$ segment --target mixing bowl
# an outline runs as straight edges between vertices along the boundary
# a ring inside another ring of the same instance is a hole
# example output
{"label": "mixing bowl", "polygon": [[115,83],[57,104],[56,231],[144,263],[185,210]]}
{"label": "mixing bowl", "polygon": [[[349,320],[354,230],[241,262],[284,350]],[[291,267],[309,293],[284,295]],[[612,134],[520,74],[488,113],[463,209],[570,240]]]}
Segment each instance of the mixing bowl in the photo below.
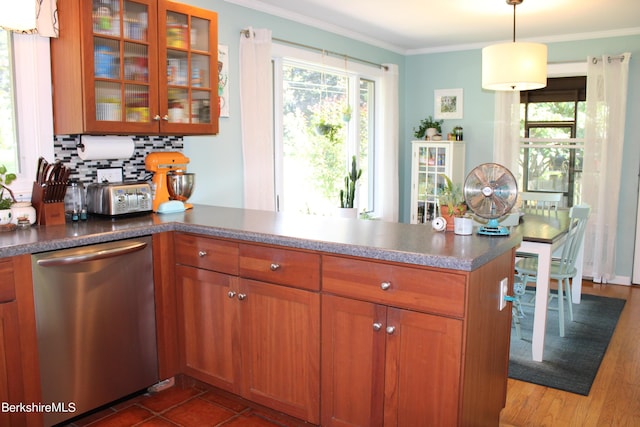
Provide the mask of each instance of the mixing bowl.
{"label": "mixing bowl", "polygon": [[188,173],[181,171],[172,171],[167,174],[167,184],[169,196],[171,200],[178,200],[184,202],[189,199],[193,191],[195,182],[195,173]]}

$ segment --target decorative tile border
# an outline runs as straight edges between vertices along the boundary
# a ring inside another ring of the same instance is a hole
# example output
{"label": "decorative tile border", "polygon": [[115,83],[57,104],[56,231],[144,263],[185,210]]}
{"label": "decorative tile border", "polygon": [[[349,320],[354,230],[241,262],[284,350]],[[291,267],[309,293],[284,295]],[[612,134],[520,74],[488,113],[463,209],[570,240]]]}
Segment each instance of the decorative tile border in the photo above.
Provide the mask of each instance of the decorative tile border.
{"label": "decorative tile border", "polygon": [[55,159],[60,161],[72,169],[71,179],[86,183],[97,182],[97,169],[109,167],[123,167],[123,176],[125,181],[147,180],[151,178],[151,173],[145,170],[145,158],[150,152],[169,151],[183,151],[183,138],[179,136],[133,136],[135,147],[133,157],[125,160],[121,159],[107,160],[85,161],[79,158],[76,147],[80,140],[79,135],[54,135],[54,149]]}

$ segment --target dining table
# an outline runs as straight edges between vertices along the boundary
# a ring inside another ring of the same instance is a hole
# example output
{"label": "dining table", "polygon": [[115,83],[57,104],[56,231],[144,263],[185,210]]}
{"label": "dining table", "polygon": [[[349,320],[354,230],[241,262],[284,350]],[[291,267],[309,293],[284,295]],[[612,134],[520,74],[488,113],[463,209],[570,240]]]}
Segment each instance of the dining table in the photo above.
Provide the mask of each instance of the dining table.
{"label": "dining table", "polygon": [[[543,361],[544,346],[550,283],[550,271],[553,254],[561,247],[567,237],[570,221],[568,210],[563,209],[549,215],[537,214],[527,214],[523,215],[518,226],[514,228],[513,232],[520,233],[522,237],[522,241],[516,252],[516,256],[534,255],[538,257],[532,342],[532,359],[539,362]],[[581,247],[576,261],[577,273],[572,282],[572,303],[580,303],[582,272],[583,248]]]}

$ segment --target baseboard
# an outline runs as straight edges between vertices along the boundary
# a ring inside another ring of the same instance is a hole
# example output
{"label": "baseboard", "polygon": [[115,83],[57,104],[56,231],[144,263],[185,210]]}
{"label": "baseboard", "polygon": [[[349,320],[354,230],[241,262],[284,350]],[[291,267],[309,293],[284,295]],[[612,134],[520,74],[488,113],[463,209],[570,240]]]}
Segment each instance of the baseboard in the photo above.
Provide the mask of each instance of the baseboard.
{"label": "baseboard", "polygon": [[592,278],[588,277],[584,277],[583,279],[590,280],[595,283],[613,284],[618,285],[630,286],[632,285],[630,276],[615,276],[614,278],[608,281],[596,280]]}

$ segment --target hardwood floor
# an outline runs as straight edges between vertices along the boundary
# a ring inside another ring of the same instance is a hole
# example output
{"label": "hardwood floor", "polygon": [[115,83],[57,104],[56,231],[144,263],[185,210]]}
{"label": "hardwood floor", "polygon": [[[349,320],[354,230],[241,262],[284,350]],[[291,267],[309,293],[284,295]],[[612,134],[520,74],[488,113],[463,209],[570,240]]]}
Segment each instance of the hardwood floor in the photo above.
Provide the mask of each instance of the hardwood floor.
{"label": "hardwood floor", "polygon": [[588,281],[583,281],[583,294],[587,294],[626,299],[626,304],[588,397],[546,387],[509,379],[506,408],[501,412],[500,427],[549,426],[640,426],[640,286],[599,285]]}

